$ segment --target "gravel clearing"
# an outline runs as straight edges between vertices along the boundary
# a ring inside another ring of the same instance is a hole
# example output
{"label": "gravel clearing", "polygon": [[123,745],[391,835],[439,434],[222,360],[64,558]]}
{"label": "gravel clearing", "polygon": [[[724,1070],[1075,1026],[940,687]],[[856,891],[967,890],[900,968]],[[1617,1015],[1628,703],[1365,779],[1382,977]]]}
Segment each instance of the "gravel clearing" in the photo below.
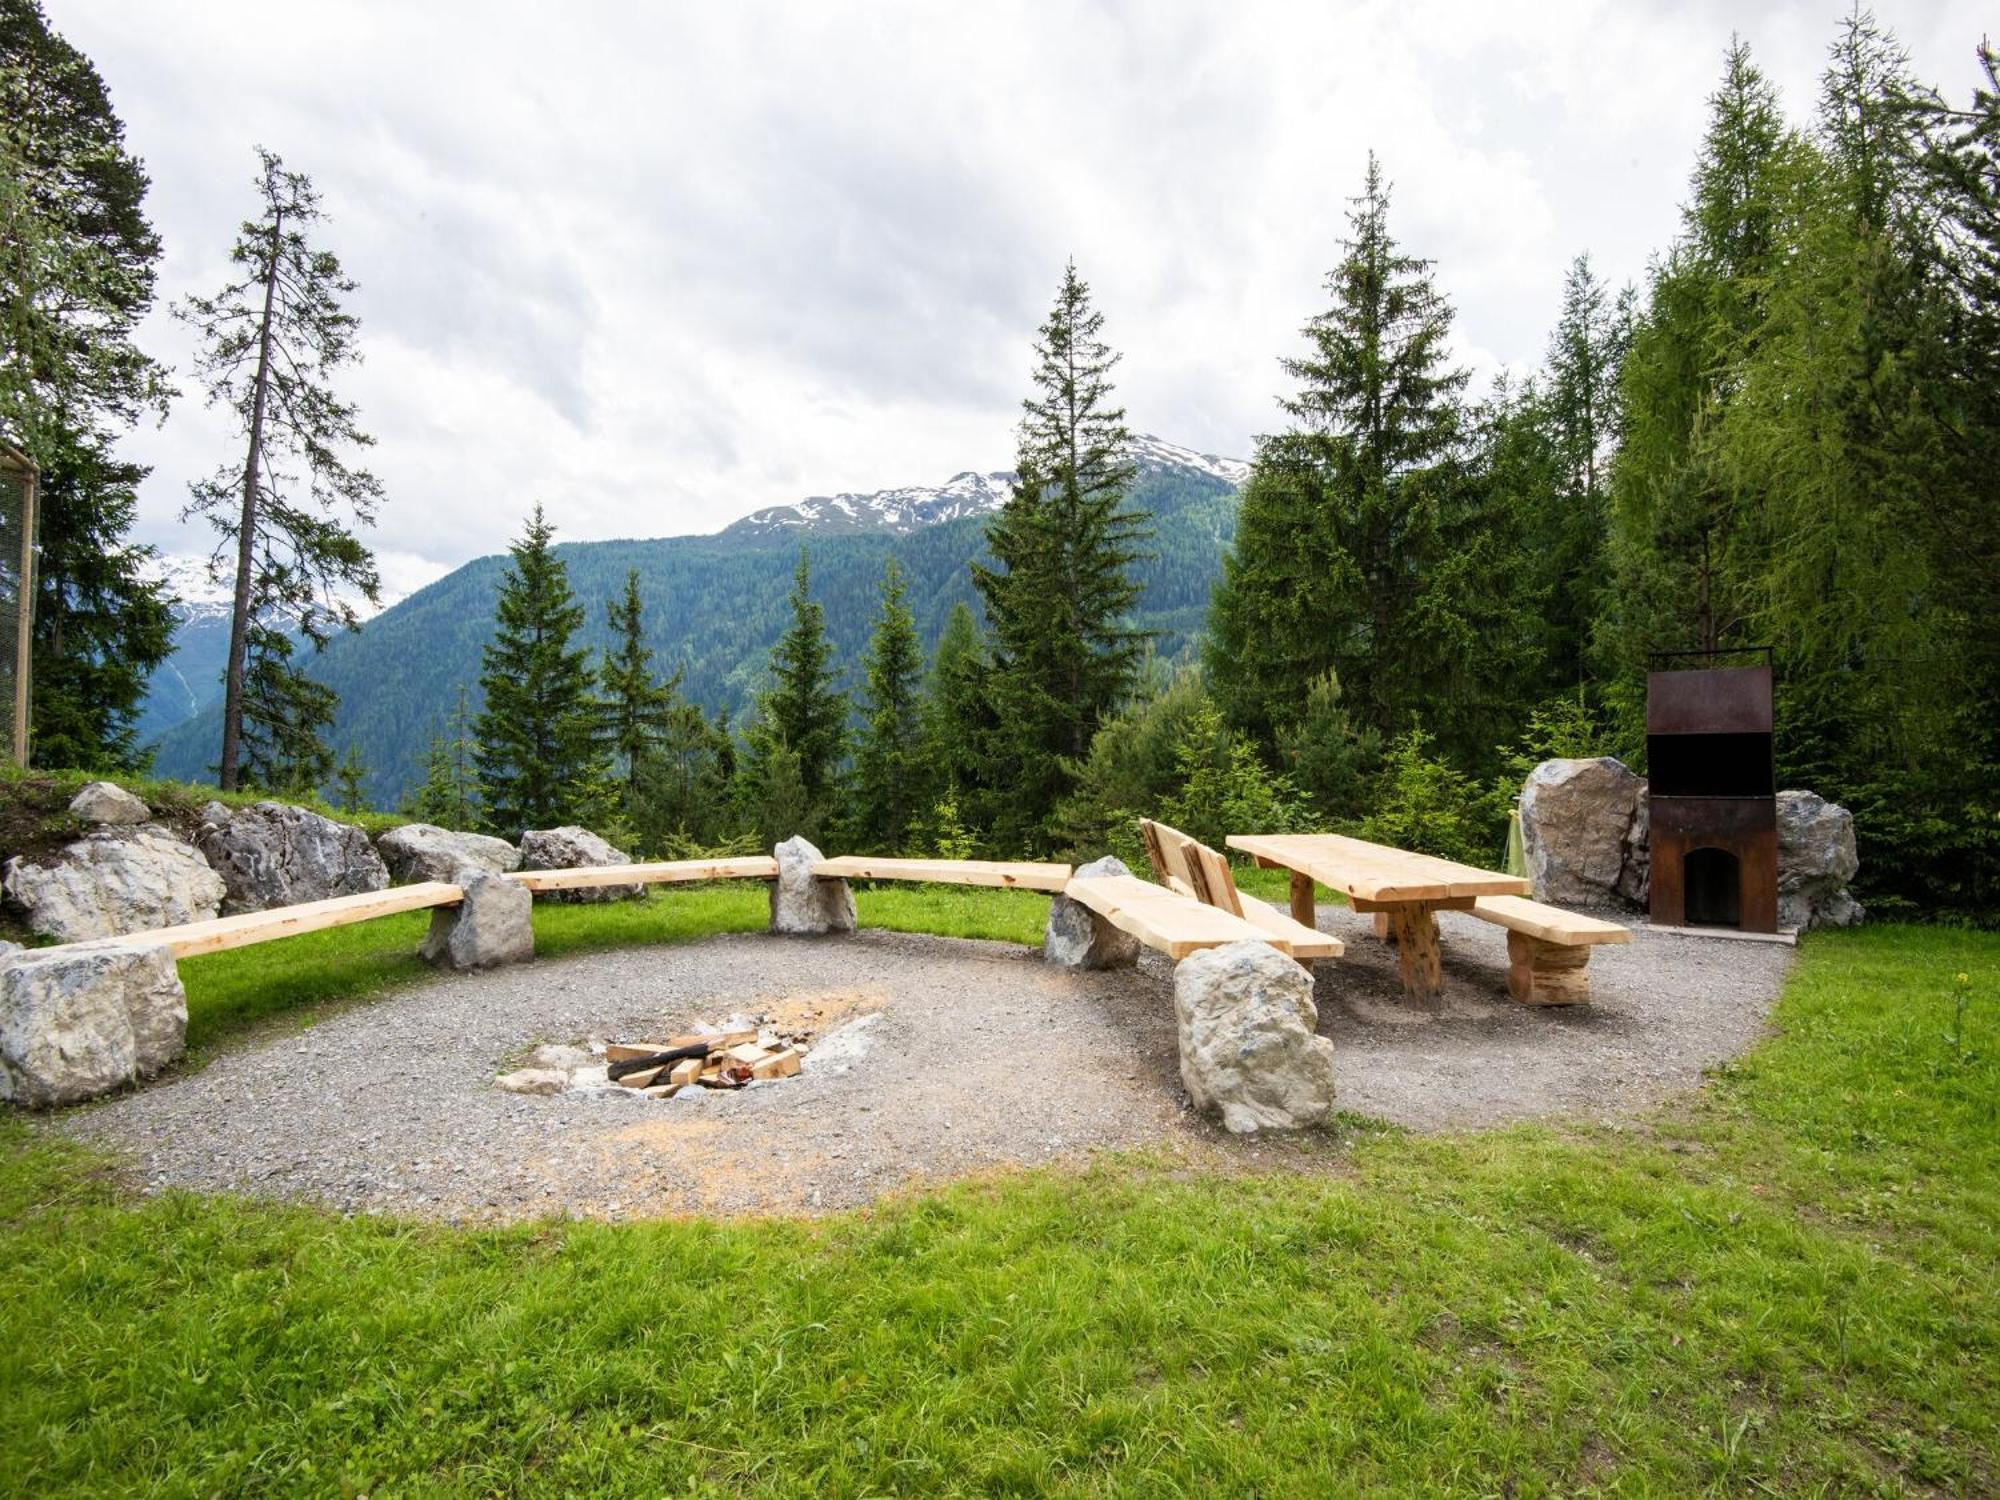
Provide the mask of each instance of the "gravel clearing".
{"label": "gravel clearing", "polygon": [[[733,934],[686,945],[586,955],[438,979],[290,1035],[258,1040],[186,1075],[51,1120],[48,1128],[122,1149],[145,1186],[229,1190],[459,1221],[837,1211],[905,1187],[972,1173],[1082,1159],[1094,1150],[1162,1147],[1221,1166],[1269,1161],[1273,1144],[1237,1141],[1188,1111],[1179,1079],[1169,964],[1149,954],[1137,972],[1083,974],[1046,968],[1036,949],[872,931],[820,940]],[[1480,1127],[1535,1116],[1618,1117],[1699,1082],[1702,1069],[1755,1040],[1793,954],[1789,948],[1648,933],[1593,957],[1594,1006],[1551,1010],[1516,1006],[1504,996],[1505,932],[1467,917],[1444,916],[1445,995],[1421,1009],[1402,999],[1393,951],[1345,908],[1322,907],[1320,924],[1348,941],[1347,957],[1317,966],[1321,1029],[1337,1045],[1342,1108],[1422,1130]],[[660,1102],[617,1088],[533,1098],[497,1090],[492,1081],[538,1044],[657,1037],[740,1012],[765,1013],[822,1037],[799,1077],[728,1092],[692,1088]]]}

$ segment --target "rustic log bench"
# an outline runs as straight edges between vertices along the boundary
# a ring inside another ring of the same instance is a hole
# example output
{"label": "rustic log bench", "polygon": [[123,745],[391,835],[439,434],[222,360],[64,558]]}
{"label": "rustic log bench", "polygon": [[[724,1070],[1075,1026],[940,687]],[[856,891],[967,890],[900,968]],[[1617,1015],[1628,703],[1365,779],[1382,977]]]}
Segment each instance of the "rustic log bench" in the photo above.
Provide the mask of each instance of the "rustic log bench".
{"label": "rustic log bench", "polygon": [[1619,924],[1577,914],[1517,896],[1482,896],[1474,902],[1470,915],[1508,929],[1508,993],[1519,1003],[1542,1005],[1587,1004],[1591,999],[1587,964],[1594,945],[1630,943],[1631,932]]}
{"label": "rustic log bench", "polygon": [[813,878],[913,881],[1061,893],[1070,881],[1072,870],[1068,864],[1050,863],[849,856],[822,859],[813,866]]}
{"label": "rustic log bench", "polygon": [[1167,888],[1249,922],[1267,939],[1289,945],[1284,949],[1297,957],[1339,957],[1345,945],[1267,902],[1239,890],[1226,856],[1176,829],[1151,819],[1140,819],[1141,832],[1156,879]]}
{"label": "rustic log bench", "polygon": [[1128,875],[1070,879],[1063,894],[1128,934],[1177,961],[1200,950],[1246,940],[1262,942],[1297,960],[1337,957],[1345,949],[1338,938],[1288,923],[1285,931],[1271,931],[1246,916],[1236,915],[1186,894]]}

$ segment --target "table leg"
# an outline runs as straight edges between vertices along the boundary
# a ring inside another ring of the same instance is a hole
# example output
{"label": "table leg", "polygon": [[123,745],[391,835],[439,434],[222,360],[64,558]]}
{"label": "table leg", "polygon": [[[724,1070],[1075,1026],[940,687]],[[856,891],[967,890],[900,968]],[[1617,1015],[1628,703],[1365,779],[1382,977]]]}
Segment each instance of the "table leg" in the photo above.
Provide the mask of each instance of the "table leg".
{"label": "table leg", "polygon": [[1372,914],[1372,920],[1374,932],[1377,937],[1385,940],[1392,938],[1392,928],[1388,911],[1377,911]]}
{"label": "table leg", "polygon": [[1308,927],[1316,927],[1316,907],[1314,881],[1309,875],[1295,870],[1290,873],[1290,910],[1294,920]]}
{"label": "table leg", "polygon": [[1389,914],[1391,931],[1397,946],[1401,974],[1406,994],[1415,999],[1429,999],[1441,991],[1442,983],[1439,931],[1433,908],[1423,902],[1394,908]]}

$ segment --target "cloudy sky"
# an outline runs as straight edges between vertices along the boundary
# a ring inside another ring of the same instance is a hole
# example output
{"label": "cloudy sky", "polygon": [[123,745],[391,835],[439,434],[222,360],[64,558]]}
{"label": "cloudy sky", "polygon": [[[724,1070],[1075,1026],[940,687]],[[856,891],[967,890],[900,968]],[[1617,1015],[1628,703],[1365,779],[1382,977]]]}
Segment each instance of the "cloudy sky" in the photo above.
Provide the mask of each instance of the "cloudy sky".
{"label": "cloudy sky", "polygon": [[[1808,109],[1842,4],[1392,0],[1388,3],[762,4],[360,0],[45,0],[53,24],[97,63],[153,180],[152,213],[166,243],[161,302],[221,285],[236,224],[250,211],[254,142],[314,176],[333,219],[325,237],[357,282],[365,361],[343,385],[380,443],[371,460],[389,495],[374,541],[397,593],[503,544],[538,498],[570,540],[711,531],[753,508],[838,490],[870,490],[1007,466],[1032,334],[1071,255],[1104,309],[1133,426],[1202,450],[1242,456],[1273,420],[1278,364],[1315,308],[1370,146],[1394,181],[1393,228],[1437,270],[1458,311],[1461,356],[1486,373],[1539,359],[1567,260],[1586,250],[1612,280],[1636,278],[1670,234],[1723,50],[1736,27],[1799,115]],[[178,552],[202,545],[177,519],[187,483],[229,456],[229,432],[190,387],[163,427],[133,437],[131,454],[156,466],[144,494],[143,537]],[[1964,96],[1984,19],[1970,0],[1883,5],[1920,75]],[[186,331],[157,316],[149,347],[188,370]]]}

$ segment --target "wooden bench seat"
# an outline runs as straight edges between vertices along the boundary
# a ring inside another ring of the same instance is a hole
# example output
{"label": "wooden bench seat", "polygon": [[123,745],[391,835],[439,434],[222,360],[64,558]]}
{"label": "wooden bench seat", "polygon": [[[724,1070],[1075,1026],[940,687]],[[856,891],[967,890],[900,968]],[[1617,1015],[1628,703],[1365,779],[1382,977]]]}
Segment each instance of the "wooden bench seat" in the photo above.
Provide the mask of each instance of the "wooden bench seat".
{"label": "wooden bench seat", "polygon": [[1071,868],[1068,864],[1048,863],[849,856],[820,860],[813,869],[814,878],[889,880],[955,884],[1061,893],[1070,882]]}
{"label": "wooden bench seat", "polygon": [[508,872],[504,878],[537,892],[597,888],[610,886],[682,883],[737,879],[776,880],[777,872],[776,859],[768,855],[705,860],[672,861]]}
{"label": "wooden bench seat", "polygon": [[1630,943],[1631,931],[1619,924],[1579,914],[1517,896],[1483,896],[1475,900],[1470,915],[1508,929],[1508,993],[1517,1001],[1530,1004],[1555,1005],[1588,1003],[1590,995],[1587,965],[1591,950],[1596,945]]}
{"label": "wooden bench seat", "polygon": [[1174,828],[1150,819],[1141,819],[1141,831],[1156,880],[1171,889],[1252,924],[1269,940],[1280,944],[1295,957],[1334,958],[1344,953],[1344,943],[1269,903],[1238,890],[1226,856]]}
{"label": "wooden bench seat", "polygon": [[459,885],[443,882],[424,882],[415,884],[132,933],[65,946],[81,948],[110,946],[167,947],[176,959],[222,951],[410,911],[457,905],[464,899]]}
{"label": "wooden bench seat", "polygon": [[1176,960],[1200,950],[1246,940],[1266,942],[1292,958],[1303,960],[1336,955],[1342,950],[1338,940],[1323,934],[1288,935],[1272,932],[1192,897],[1132,876],[1096,876],[1070,879],[1064,894],[1140,941]]}

